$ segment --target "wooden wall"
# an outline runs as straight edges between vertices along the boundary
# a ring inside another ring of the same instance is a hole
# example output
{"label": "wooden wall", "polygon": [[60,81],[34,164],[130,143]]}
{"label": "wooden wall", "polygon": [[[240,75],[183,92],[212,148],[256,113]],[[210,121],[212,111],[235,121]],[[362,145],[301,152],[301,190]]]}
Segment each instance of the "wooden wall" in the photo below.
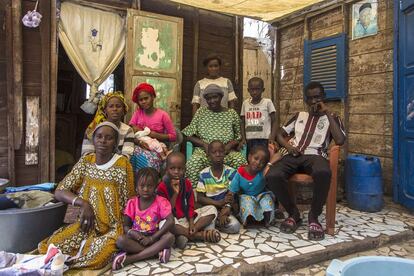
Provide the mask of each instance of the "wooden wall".
{"label": "wooden wall", "polygon": [[[56,33],[52,31],[56,29],[55,13],[50,11],[55,9],[55,0],[40,0],[38,10],[42,15],[42,21],[39,28],[29,28],[21,26],[22,34],[21,44],[22,58],[21,62],[12,58],[5,53],[13,53],[16,49],[6,44],[6,34],[13,35],[12,24],[5,25],[4,20],[13,19],[12,15],[5,16],[7,10],[11,11],[11,4],[22,2],[21,11],[21,16],[15,17],[18,27],[21,22],[21,17],[29,10],[33,10],[36,2],[32,0],[0,0],[0,130],[0,177],[14,179],[12,185],[20,185],[32,184],[47,181],[54,181],[54,168],[56,105],[57,58]],[[242,78],[242,61],[236,61],[236,56],[242,56],[242,45],[239,41],[242,36],[242,26],[240,18],[197,9],[161,0],[141,0],[141,10],[184,18],[183,73],[182,84],[181,117],[182,127],[186,126],[191,121],[191,103],[193,88],[197,80],[201,79],[206,73],[201,61],[210,53],[217,53],[223,57],[222,75],[229,78],[234,82],[237,95],[241,96]],[[26,100],[28,96],[39,97],[40,103],[39,109],[40,117],[39,144],[37,148],[39,163],[35,165],[25,165],[25,112]],[[23,127],[22,131],[23,137],[19,144],[20,148],[14,145],[16,134],[6,131],[14,127],[13,121],[8,120],[15,114],[10,110],[15,102],[7,102],[8,96],[13,99],[17,88],[13,86],[16,80],[13,76],[8,76],[6,68],[12,73],[16,66],[22,66],[22,79],[21,83],[23,94],[19,102],[23,109]],[[82,1],[86,5],[103,4],[110,9],[124,10],[131,7],[137,1],[127,0],[120,1],[112,0]]]}
{"label": "wooden wall", "polygon": [[241,81],[236,82],[236,66],[235,62],[236,56],[236,17],[198,9],[183,5],[179,5],[171,2],[159,0],[143,0],[141,3],[141,10],[161,14],[184,18],[183,37],[183,54],[182,87],[181,112],[181,126],[184,127],[191,121],[191,103],[194,84],[206,75],[206,71],[202,63],[203,59],[209,54],[214,53],[218,54],[223,58],[222,75],[233,81],[238,97],[241,95]]}
{"label": "wooden wall", "polygon": [[8,161],[8,133],[7,114],[8,110],[7,101],[7,66],[6,43],[6,5],[7,1],[3,0],[0,3],[0,129],[2,130],[0,136],[0,177],[6,178],[10,178],[8,171],[9,162]]}
{"label": "wooden wall", "polygon": [[314,14],[306,21],[302,20],[292,25],[284,27],[279,26],[279,43],[276,60],[280,63],[280,80],[276,88],[276,105],[280,110],[280,122],[283,123],[296,112],[304,109],[303,98],[303,42],[306,37],[313,40],[348,31],[348,100],[344,102],[329,102],[329,108],[340,115],[347,124],[348,144],[342,149],[343,153],[347,150],[349,154],[366,154],[380,157],[382,165],[386,194],[392,194],[392,136],[393,50],[393,0],[386,0],[378,2],[378,23],[379,29],[377,35],[356,40],[351,40],[351,15],[351,4],[342,5],[318,15]]}
{"label": "wooden wall", "polygon": [[244,38],[243,61],[243,100],[249,98],[250,96],[247,90],[248,86],[248,80],[254,77],[259,77],[263,79],[264,83],[265,90],[262,96],[267,98],[272,99],[272,71],[270,59],[271,59],[271,52],[266,52],[259,44],[254,38]]}
{"label": "wooden wall", "polygon": [[[0,126],[2,130],[0,134],[0,177],[12,179],[12,185],[22,185],[39,183],[50,180],[50,153],[49,149],[50,143],[50,110],[51,106],[50,87],[50,79],[51,73],[50,68],[51,30],[50,10],[53,1],[39,1],[38,11],[43,15],[40,27],[36,28],[27,28],[22,25],[21,18],[27,11],[34,9],[36,1],[24,0],[0,1],[0,24],[1,28],[0,35],[0,103],[1,109]],[[26,143],[26,129],[25,124],[27,120],[26,105],[28,97],[34,97],[40,102],[38,111],[41,115],[38,119],[38,130],[34,132],[38,137],[38,144],[31,151],[37,155],[37,164],[25,165]],[[20,129],[16,123],[17,114],[22,114],[22,128]],[[9,14],[5,18],[4,13],[9,9]],[[5,78],[4,69],[9,70]],[[8,25],[2,23],[7,20]],[[20,9],[15,8],[21,4]],[[21,37],[17,34],[21,31]],[[7,105],[5,100],[7,97]]]}

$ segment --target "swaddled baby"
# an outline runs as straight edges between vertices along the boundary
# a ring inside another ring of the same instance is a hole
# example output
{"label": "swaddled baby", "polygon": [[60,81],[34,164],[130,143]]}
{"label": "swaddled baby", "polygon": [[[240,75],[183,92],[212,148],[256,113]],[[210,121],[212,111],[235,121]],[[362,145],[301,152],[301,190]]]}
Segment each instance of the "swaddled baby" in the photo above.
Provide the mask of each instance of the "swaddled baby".
{"label": "swaddled baby", "polygon": [[154,151],[164,160],[165,160],[167,156],[171,151],[168,150],[167,145],[163,143],[154,138],[151,138],[149,135],[151,131],[148,127],[146,127],[141,131],[137,131],[135,134],[135,138],[147,144],[149,149],[149,150]]}

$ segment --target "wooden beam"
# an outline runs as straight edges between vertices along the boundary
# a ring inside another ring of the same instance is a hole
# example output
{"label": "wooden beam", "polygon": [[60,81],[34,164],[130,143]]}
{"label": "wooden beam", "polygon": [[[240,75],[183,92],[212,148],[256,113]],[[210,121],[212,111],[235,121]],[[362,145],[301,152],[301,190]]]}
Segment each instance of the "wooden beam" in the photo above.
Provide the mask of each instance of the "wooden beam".
{"label": "wooden beam", "polygon": [[22,74],[23,70],[22,53],[22,24],[21,20],[22,16],[22,0],[13,0],[12,3],[12,24],[11,28],[12,32],[12,40],[13,74],[13,85],[14,105],[14,150],[19,150],[22,142],[23,128],[23,96],[22,81],[23,83]]}
{"label": "wooden beam", "polygon": [[243,48],[244,44],[243,37],[243,17],[237,16],[233,18],[235,18],[236,24],[235,29],[236,27],[235,38],[235,84],[237,88],[238,86],[238,91],[239,93],[237,95],[238,99],[237,104],[237,111],[240,111],[243,100]]}
{"label": "wooden beam", "polygon": [[235,85],[238,86],[239,82],[239,74],[238,70],[239,66],[239,28],[239,21],[237,16],[234,17],[235,23],[235,62]]}
{"label": "wooden beam", "polygon": [[50,165],[50,123],[49,119],[50,113],[50,46],[51,42],[50,33],[50,18],[51,10],[50,1],[39,1],[39,11],[43,16],[40,26],[40,30],[41,56],[42,63],[41,70],[41,95],[40,127],[40,133],[39,137],[40,143],[40,162],[39,166],[40,172],[40,179],[42,182],[46,182],[50,181],[49,175]]}
{"label": "wooden beam", "polygon": [[275,28],[275,45],[274,43],[275,55],[274,70],[273,74],[274,78],[274,91],[272,94],[274,102],[276,102],[276,120],[277,126],[281,126],[281,121],[280,116],[281,114],[280,109],[281,111],[280,104],[280,82],[281,78],[280,67],[280,59],[281,39],[280,30],[277,28]]}
{"label": "wooden beam", "polygon": [[132,76],[133,72],[132,63],[132,58],[129,58],[129,56],[132,56],[133,42],[133,23],[134,25],[133,14],[135,13],[130,8],[127,12],[126,23],[126,38],[124,58],[124,94],[127,104],[128,102],[129,108],[127,113],[124,117],[124,122],[129,122],[136,107],[136,104],[132,100],[132,80],[126,76]]}
{"label": "wooden beam", "polygon": [[131,0],[133,1],[131,7],[132,9],[141,10],[141,1],[139,0]]}
{"label": "wooden beam", "polygon": [[[6,81],[7,87],[7,102],[8,110],[13,111],[7,113],[8,137],[8,177],[12,186],[16,186],[15,177],[15,161],[14,138],[14,108],[13,80],[13,39],[11,31],[6,32],[6,47],[7,77]],[[12,9],[10,5],[6,5],[6,30],[12,30],[13,23],[12,16]]]}
{"label": "wooden beam", "polygon": [[58,52],[57,28],[56,7],[56,1],[52,0],[50,3],[51,16],[50,33],[50,105],[49,114],[50,121],[49,125],[50,129],[49,150],[49,159],[50,163],[49,165],[50,175],[49,180],[54,183],[55,179],[55,142],[56,120],[56,110],[57,92]]}
{"label": "wooden beam", "polygon": [[[347,75],[345,79],[346,81],[345,91],[344,108],[344,120],[346,136],[349,137],[349,132],[350,112],[349,91],[349,78]],[[347,34],[349,34],[349,21],[350,17],[349,12],[349,4],[344,3],[342,6],[343,20],[343,32]],[[349,139],[346,139],[345,143],[343,147],[344,148],[344,152],[345,158],[348,154],[349,150],[349,142],[348,144]],[[348,53],[346,56],[345,65],[345,72],[349,72],[349,62],[348,55],[349,57]]]}
{"label": "wooden beam", "polygon": [[310,22],[309,18],[305,16],[304,21],[304,36],[303,34],[304,40],[308,40],[311,39],[311,33],[309,24],[309,20]]}
{"label": "wooden beam", "polygon": [[199,33],[199,9],[195,8],[193,8],[193,14],[194,12],[193,21],[193,34],[194,38],[193,53],[193,79],[192,77],[193,82],[193,86],[195,85],[198,80],[198,63]]}
{"label": "wooden beam", "polygon": [[69,2],[92,8],[99,9],[104,11],[115,12],[120,12],[118,11],[126,12],[128,8],[130,8],[134,6],[131,0],[131,3],[123,3],[119,1],[105,0],[88,0],[90,1],[82,0],[70,0]]}

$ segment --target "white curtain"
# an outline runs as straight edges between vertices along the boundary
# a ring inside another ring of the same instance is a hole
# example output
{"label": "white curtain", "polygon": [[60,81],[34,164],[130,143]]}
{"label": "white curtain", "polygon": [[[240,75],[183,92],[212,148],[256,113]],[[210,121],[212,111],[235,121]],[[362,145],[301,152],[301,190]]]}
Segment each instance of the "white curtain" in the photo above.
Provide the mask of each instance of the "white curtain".
{"label": "white curtain", "polygon": [[126,35],[125,26],[125,18],[116,13],[104,11],[67,2],[63,2],[61,5],[59,28],[59,38],[65,50],[74,66],[85,82],[91,86],[91,96],[89,101],[93,102],[98,86],[109,76],[119,63],[124,55]]}

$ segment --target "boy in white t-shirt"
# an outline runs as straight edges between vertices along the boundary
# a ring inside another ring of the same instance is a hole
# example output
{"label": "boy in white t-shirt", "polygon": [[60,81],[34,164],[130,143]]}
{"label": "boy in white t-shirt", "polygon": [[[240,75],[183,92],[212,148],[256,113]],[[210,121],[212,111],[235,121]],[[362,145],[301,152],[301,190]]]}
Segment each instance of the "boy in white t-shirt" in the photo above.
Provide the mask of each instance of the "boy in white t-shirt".
{"label": "boy in white t-shirt", "polygon": [[247,144],[247,153],[256,145],[262,145],[267,147],[268,143],[274,143],[277,126],[275,126],[276,118],[276,110],[271,100],[267,98],[262,98],[262,94],[265,89],[263,80],[258,77],[253,77],[248,82],[248,91],[251,97],[243,102],[241,110],[241,116],[242,122],[241,126],[242,130],[242,144]]}

